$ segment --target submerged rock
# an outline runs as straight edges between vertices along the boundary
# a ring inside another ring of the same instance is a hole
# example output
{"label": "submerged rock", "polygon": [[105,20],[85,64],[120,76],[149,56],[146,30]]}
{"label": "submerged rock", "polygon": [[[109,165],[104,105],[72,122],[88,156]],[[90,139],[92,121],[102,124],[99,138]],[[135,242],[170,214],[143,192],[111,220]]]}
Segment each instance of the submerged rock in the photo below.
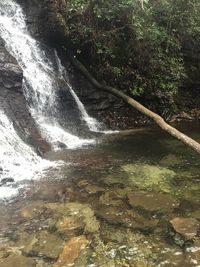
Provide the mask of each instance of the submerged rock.
{"label": "submerged rock", "polygon": [[166,166],[172,166],[181,164],[183,161],[175,155],[173,154],[169,154],[165,156],[160,160],[160,164]]}
{"label": "submerged rock", "polygon": [[86,180],[82,180],[78,182],[78,186],[82,188],[84,188],[85,191],[89,194],[94,194],[98,193],[103,192],[105,191],[105,187],[104,189],[103,187],[88,183],[90,182]]}
{"label": "submerged rock", "polygon": [[44,211],[45,207],[43,202],[41,201],[36,201],[34,202],[33,202],[27,205],[21,209],[20,213],[22,217],[26,219],[30,219],[38,216],[38,214],[40,214]]}
{"label": "submerged rock", "polygon": [[71,216],[69,217],[65,217],[58,221],[56,225],[57,231],[62,234],[67,233],[70,231],[84,229],[84,223],[82,219],[83,218],[79,218]]}
{"label": "submerged rock", "polygon": [[41,231],[35,238],[34,243],[28,254],[33,255],[38,255],[38,256],[50,259],[57,259],[61,252],[64,244],[64,241],[56,236],[47,232],[48,231]]}
{"label": "submerged rock", "polygon": [[[110,225],[104,225],[105,232],[101,233],[101,236],[96,235],[94,239],[94,243],[92,244],[94,251],[91,258],[92,263],[96,266],[102,266],[106,267],[110,266],[113,267],[132,266],[136,267],[143,266],[155,266],[150,263],[154,262],[155,256],[153,247],[156,245],[147,241],[146,236],[141,234],[135,233],[129,229],[123,228],[124,227],[117,228]],[[143,263],[147,265],[139,265]],[[105,235],[107,236],[105,241]],[[103,240],[101,239],[103,236]]]}
{"label": "submerged rock", "polygon": [[105,192],[99,199],[100,204],[106,205],[119,206],[123,206],[123,204],[124,204],[121,196],[114,191],[109,191],[111,192]]}
{"label": "submerged rock", "polygon": [[58,258],[58,257],[62,251],[65,242],[57,236],[46,231],[42,231],[32,235],[34,234],[29,234],[25,233],[21,234],[20,240],[18,240],[15,244],[24,255],[41,257],[42,258],[50,260],[54,260]]}
{"label": "submerged rock", "polygon": [[173,239],[176,244],[182,247],[184,245],[190,244],[194,242],[194,240],[197,235],[200,225],[199,221],[194,218],[186,218],[176,217],[170,221],[169,227],[169,231],[168,231],[170,235]]}
{"label": "submerged rock", "polygon": [[74,266],[75,262],[75,261],[79,256],[81,251],[85,249],[89,243],[89,242],[83,234],[82,236],[74,237],[69,240],[65,245],[63,250],[59,257],[57,262],[52,266],[55,267],[69,267]]}
{"label": "submerged rock", "polygon": [[144,211],[155,212],[164,213],[170,211],[172,211],[179,206],[179,202],[174,198],[168,194],[161,193],[147,192],[133,192],[127,194],[130,205],[135,208],[140,208],[146,210]]}
{"label": "submerged rock", "polygon": [[89,185],[86,186],[85,189],[89,194],[95,194],[100,192],[104,192],[105,190],[105,189],[99,186],[89,184]]}
{"label": "submerged rock", "polygon": [[100,206],[96,211],[97,215],[111,224],[124,226],[128,228],[137,229],[144,231],[148,231],[154,229],[156,226],[158,221],[155,219],[150,219],[146,218],[138,213],[138,212],[131,210],[125,210],[122,208],[110,206],[107,206],[103,205],[105,206]]}
{"label": "submerged rock", "polygon": [[34,267],[36,266],[36,262],[31,258],[25,257],[22,255],[12,255],[8,256],[8,257],[1,260],[0,261],[0,266],[3,267],[16,267],[14,266],[19,267]]}
{"label": "submerged rock", "polygon": [[138,187],[142,189],[149,190],[168,192],[172,189],[170,182],[175,176],[175,172],[167,168],[155,166],[154,165],[142,164],[130,164],[122,166],[122,168],[128,176],[129,181],[127,182],[131,185],[135,185]]}
{"label": "submerged rock", "polygon": [[94,233],[99,231],[99,227],[100,227],[99,223],[96,219],[94,212],[88,204],[84,204],[73,202],[64,204],[51,203],[46,205],[46,207],[55,211],[59,214],[63,216],[63,218],[70,217],[70,216],[73,217],[74,220],[78,220],[79,221],[81,219],[83,223],[84,232],[87,233]]}

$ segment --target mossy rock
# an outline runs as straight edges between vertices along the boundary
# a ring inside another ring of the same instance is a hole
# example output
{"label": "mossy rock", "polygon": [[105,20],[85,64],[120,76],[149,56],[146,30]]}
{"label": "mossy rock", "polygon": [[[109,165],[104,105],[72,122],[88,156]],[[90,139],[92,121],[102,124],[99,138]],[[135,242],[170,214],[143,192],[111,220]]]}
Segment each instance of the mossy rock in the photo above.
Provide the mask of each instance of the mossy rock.
{"label": "mossy rock", "polygon": [[72,202],[65,204],[51,203],[47,204],[46,207],[54,211],[58,214],[57,215],[63,219],[69,217],[73,218],[73,220],[77,221],[82,220],[83,224],[84,232],[90,233],[94,233],[99,231],[99,226],[100,228],[99,222],[98,222],[90,205],[86,204],[82,204],[77,202]]}
{"label": "mossy rock", "polygon": [[135,185],[141,189],[152,191],[154,191],[169,192],[173,190],[171,183],[176,174],[175,173],[175,172],[167,168],[153,165],[143,164],[130,164],[122,166],[122,170],[128,175],[128,181],[130,185]]}
{"label": "mossy rock", "polygon": [[160,160],[160,165],[165,166],[175,166],[183,164],[185,162],[182,159],[173,154],[169,154],[165,156]]}

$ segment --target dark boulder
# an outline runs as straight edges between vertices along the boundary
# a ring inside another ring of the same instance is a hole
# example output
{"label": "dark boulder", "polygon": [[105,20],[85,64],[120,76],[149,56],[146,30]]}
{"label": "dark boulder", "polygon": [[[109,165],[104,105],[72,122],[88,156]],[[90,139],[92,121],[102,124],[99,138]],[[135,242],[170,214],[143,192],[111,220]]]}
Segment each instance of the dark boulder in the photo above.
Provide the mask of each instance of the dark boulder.
{"label": "dark boulder", "polygon": [[23,141],[33,146],[40,154],[45,152],[50,149],[49,145],[42,139],[39,131],[36,126],[35,122],[31,116],[27,104],[26,100],[23,94],[23,72],[17,62],[8,52],[5,47],[2,39],[0,39],[0,107],[6,114],[9,118],[18,134]]}

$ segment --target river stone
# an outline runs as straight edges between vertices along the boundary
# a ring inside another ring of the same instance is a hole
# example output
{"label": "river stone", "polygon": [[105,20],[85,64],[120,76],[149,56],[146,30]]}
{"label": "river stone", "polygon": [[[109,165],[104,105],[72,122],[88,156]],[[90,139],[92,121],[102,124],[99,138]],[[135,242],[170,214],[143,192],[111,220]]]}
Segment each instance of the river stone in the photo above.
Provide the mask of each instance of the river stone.
{"label": "river stone", "polygon": [[175,155],[173,154],[169,154],[165,156],[160,160],[160,164],[166,166],[171,166],[178,165],[182,163],[182,160]]}
{"label": "river stone", "polygon": [[35,256],[35,255],[46,258],[55,259],[56,259],[61,251],[64,244],[64,241],[63,241],[55,236],[50,234],[45,231],[43,231],[38,234],[33,235],[29,234],[25,233],[27,232],[22,233],[20,238],[15,244],[23,253],[24,254],[30,256]]}
{"label": "river stone", "polygon": [[20,250],[24,253],[22,254],[31,255],[33,250],[34,245],[38,242],[38,237],[37,239],[36,235],[31,235],[25,232],[24,231],[22,235],[21,233],[20,239],[16,242],[15,241],[15,246],[19,248],[20,248]]}
{"label": "river stone", "polygon": [[152,212],[159,212],[163,213],[171,211],[179,206],[179,202],[171,196],[168,194],[163,193],[145,192],[133,192],[127,194],[129,203],[133,208],[141,208],[147,211]]}
{"label": "river stone", "polygon": [[35,217],[38,216],[39,213],[43,213],[41,212],[45,209],[44,204],[42,201],[36,201],[34,202],[33,202],[29,204],[22,208],[20,214],[21,212],[21,216],[27,219],[30,219]]}
{"label": "river stone", "polygon": [[199,221],[194,218],[185,218],[177,217],[173,219],[172,219],[169,224],[169,228],[168,231],[170,235],[174,240],[175,243],[181,247],[187,243],[193,243],[194,240],[197,235],[200,225]]}
{"label": "river stone", "polygon": [[0,249],[0,261],[1,263],[2,259],[7,258],[10,254],[9,248],[8,244],[4,245],[1,244]]}
{"label": "river stone", "polygon": [[57,261],[53,266],[54,267],[69,267],[74,266],[75,262],[75,261],[79,256],[81,251],[85,249],[89,243],[89,242],[83,234],[82,236],[74,237],[69,240],[65,245],[64,248]]}
{"label": "river stone", "polygon": [[154,165],[142,164],[130,164],[122,166],[122,170],[128,175],[130,185],[134,185],[134,184],[141,189],[159,191],[166,192],[170,192],[172,189],[170,182],[175,176],[175,172],[167,168],[155,166]]}
{"label": "river stone", "polygon": [[111,192],[106,192],[102,195],[101,196],[99,199],[99,203],[105,205],[120,206],[122,206],[124,204],[122,199],[120,195],[119,195],[114,191],[109,191]]}
{"label": "river stone", "polygon": [[73,216],[75,220],[76,217],[78,219],[76,220],[82,219],[84,226],[84,232],[93,233],[98,232],[99,230],[100,225],[98,221],[97,221],[93,211],[90,206],[91,205],[73,202],[70,202],[70,203],[61,204],[53,203],[47,204],[46,207],[53,210],[57,213],[65,217],[69,216]]}
{"label": "river stone", "polygon": [[1,260],[0,261],[0,266],[3,267],[35,267],[36,265],[35,261],[31,258],[26,257],[22,255],[10,255],[10,256]]}
{"label": "river stone", "polygon": [[[14,181],[14,179],[10,177],[8,178],[3,178],[0,183],[0,186],[4,185],[8,183],[13,183]],[[1,171],[0,170],[0,172],[1,172]]]}
{"label": "river stone", "polygon": [[89,184],[89,186],[88,184],[85,188],[86,192],[88,192],[90,194],[95,194],[100,192],[104,192],[106,190],[104,188],[94,185]]}
{"label": "river stone", "polygon": [[41,231],[37,237],[37,242],[34,242],[31,253],[34,255],[36,255],[47,258],[52,259],[57,259],[57,258],[60,254],[62,251],[64,245],[64,241],[56,236],[47,232],[48,231]]}
{"label": "river stone", "polygon": [[80,229],[84,229],[84,223],[82,219],[83,218],[72,217],[74,216],[68,216],[70,217],[65,217],[58,221],[56,225],[57,231],[60,233],[64,234],[65,233],[69,233],[67,232],[75,230]]}
{"label": "river stone", "polygon": [[84,180],[79,181],[78,184],[79,187],[85,187],[90,183],[88,181],[84,179]]}
{"label": "river stone", "polygon": [[104,205],[99,207],[96,211],[97,215],[101,218],[102,218],[111,224],[118,225],[122,225],[128,228],[143,230],[151,230],[155,228],[157,224],[158,221],[155,219],[148,219],[142,216],[137,212],[132,210],[126,210],[122,208],[111,206],[106,206]]}

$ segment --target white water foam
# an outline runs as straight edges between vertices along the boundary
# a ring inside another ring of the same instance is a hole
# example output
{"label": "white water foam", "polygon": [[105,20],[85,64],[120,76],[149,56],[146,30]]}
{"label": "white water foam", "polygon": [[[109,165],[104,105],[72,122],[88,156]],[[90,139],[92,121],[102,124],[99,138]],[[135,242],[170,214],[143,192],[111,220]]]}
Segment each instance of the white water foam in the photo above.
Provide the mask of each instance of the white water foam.
{"label": "white water foam", "polygon": [[[41,159],[33,150],[33,149],[23,142],[17,134],[12,124],[2,110],[0,110],[0,168],[1,166],[0,175],[0,183],[3,179],[12,178],[16,182],[24,180],[28,180],[39,177],[44,176],[46,169],[47,171],[50,167],[54,167],[58,164],[45,160]],[[13,196],[18,192],[19,188],[15,188],[6,185],[0,187],[0,198],[4,198]]]}

